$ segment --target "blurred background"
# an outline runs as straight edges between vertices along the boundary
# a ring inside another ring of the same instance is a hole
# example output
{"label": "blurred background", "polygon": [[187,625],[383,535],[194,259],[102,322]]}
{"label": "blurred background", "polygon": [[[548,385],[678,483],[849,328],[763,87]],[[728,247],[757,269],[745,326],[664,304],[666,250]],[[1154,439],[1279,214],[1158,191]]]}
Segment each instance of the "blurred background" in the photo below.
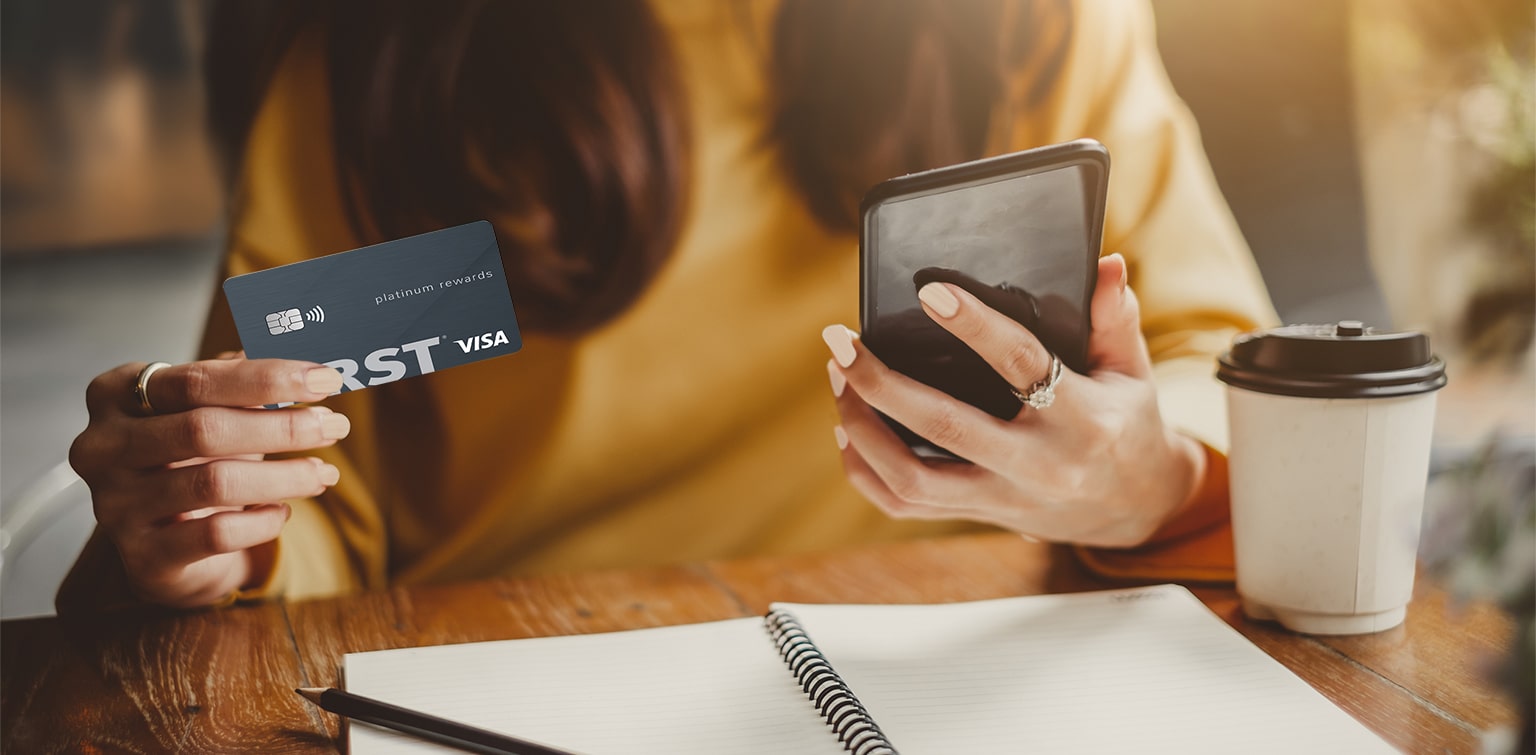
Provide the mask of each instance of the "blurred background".
{"label": "blurred background", "polygon": [[[1536,424],[1536,374],[1529,340],[1536,321],[1532,251],[1533,116],[1532,6],[1527,0],[1155,0],[1161,50],[1174,84],[1197,116],[1214,171],[1259,262],[1280,314],[1289,323],[1360,319],[1372,325],[1427,328],[1452,367],[1436,432],[1439,459],[1464,453],[1494,432],[1529,439]],[[53,591],[90,530],[89,493],[64,463],[70,442],[85,425],[84,388],[94,375],[126,361],[190,359],[216,280],[224,197],[205,130],[199,64],[206,4],[200,0],[5,0],[0,6],[0,548],[0,617],[51,614]]]}

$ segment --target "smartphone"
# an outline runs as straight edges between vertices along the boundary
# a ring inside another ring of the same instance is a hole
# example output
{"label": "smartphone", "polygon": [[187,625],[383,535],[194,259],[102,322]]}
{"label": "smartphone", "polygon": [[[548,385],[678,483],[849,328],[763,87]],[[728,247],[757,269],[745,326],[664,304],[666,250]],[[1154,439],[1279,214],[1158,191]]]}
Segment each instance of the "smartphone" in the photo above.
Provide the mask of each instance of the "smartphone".
{"label": "smartphone", "polygon": [[[1109,153],[1099,142],[1083,139],[902,176],[882,182],[868,192],[861,205],[861,338],[872,353],[896,370],[1006,420],[1017,415],[1021,406],[1007,382],[970,348],[931,319],[920,306],[916,291],[931,280],[955,284],[1025,326],[1070,369],[1085,371],[1090,322],[1090,300],[1095,287],[1109,169]],[[959,458],[887,418],[901,438],[920,455]]]}

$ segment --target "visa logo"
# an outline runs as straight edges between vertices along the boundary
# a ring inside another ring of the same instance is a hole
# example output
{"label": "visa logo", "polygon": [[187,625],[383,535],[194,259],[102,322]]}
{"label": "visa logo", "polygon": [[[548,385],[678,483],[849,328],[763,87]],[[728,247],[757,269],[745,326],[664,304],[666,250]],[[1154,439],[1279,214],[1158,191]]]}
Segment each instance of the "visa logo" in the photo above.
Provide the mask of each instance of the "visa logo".
{"label": "visa logo", "polygon": [[500,345],[507,345],[511,343],[503,330],[493,333],[486,333],[461,340],[455,338],[455,342],[465,354],[484,349],[488,349]]}
{"label": "visa logo", "polygon": [[[431,350],[440,345],[443,337],[433,337],[405,344],[399,347],[388,347],[375,350],[364,357],[360,366],[357,360],[345,358],[328,361],[326,365],[338,370],[343,376],[343,391],[359,390],[399,380],[406,376],[409,360],[413,360],[420,375],[431,374],[436,369]],[[503,330],[453,340],[465,354],[502,345],[510,345],[510,340]]]}

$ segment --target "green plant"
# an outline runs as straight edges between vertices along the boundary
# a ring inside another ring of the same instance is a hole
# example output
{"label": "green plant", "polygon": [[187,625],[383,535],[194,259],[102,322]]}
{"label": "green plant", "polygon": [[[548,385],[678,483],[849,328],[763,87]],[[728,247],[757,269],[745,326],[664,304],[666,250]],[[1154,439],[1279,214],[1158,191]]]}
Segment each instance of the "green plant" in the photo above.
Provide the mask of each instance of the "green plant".
{"label": "green plant", "polygon": [[1485,600],[1497,604],[1515,621],[1515,632],[1506,662],[1494,672],[1495,680],[1514,701],[1523,718],[1518,752],[1536,752],[1536,734],[1532,715],[1536,708],[1536,449],[1528,439],[1521,443],[1494,436],[1485,446],[1434,475],[1426,495],[1426,524],[1420,554],[1427,568],[1443,580],[1453,595],[1463,600]]}

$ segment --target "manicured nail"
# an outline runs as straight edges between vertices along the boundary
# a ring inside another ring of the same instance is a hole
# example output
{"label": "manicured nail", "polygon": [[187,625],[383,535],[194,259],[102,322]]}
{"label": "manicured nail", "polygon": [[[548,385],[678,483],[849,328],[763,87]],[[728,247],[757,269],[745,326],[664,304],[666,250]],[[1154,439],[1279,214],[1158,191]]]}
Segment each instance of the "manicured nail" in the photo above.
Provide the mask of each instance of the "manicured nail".
{"label": "manicured nail", "polygon": [[320,421],[321,432],[323,437],[328,440],[335,440],[344,438],[350,433],[350,421],[345,415],[332,412],[322,417]]}
{"label": "manicured nail", "polygon": [[832,360],[828,360],[827,367],[833,393],[835,397],[840,397],[843,393],[846,386],[846,378],[836,366]]}
{"label": "manicured nail", "polygon": [[945,284],[937,282],[930,282],[922,287],[918,293],[919,299],[942,318],[951,318],[958,312],[959,304],[958,300]]}
{"label": "manicured nail", "polygon": [[343,379],[340,372],[330,367],[319,367],[311,369],[305,373],[304,380],[307,389],[314,393],[329,395],[338,392],[343,385]]}
{"label": "manicured nail", "polygon": [[1118,258],[1120,271],[1119,288],[1120,293],[1123,295],[1126,289],[1128,281],[1128,267],[1123,255],[1118,252],[1108,256]]}
{"label": "manicured nail", "polygon": [[334,465],[322,463],[319,472],[319,480],[327,487],[335,485],[339,479],[339,469]]}
{"label": "manicured nail", "polygon": [[823,339],[831,351],[834,358],[839,365],[845,368],[851,366],[857,354],[852,342],[852,334],[847,328],[841,325],[829,325],[822,332]]}
{"label": "manicured nail", "polygon": [[848,447],[849,440],[844,428],[840,425],[836,425],[833,429],[835,441],[840,450],[844,450]]}

